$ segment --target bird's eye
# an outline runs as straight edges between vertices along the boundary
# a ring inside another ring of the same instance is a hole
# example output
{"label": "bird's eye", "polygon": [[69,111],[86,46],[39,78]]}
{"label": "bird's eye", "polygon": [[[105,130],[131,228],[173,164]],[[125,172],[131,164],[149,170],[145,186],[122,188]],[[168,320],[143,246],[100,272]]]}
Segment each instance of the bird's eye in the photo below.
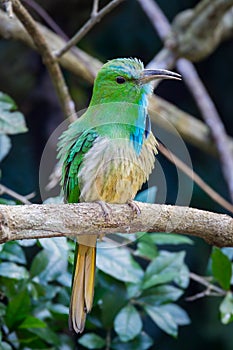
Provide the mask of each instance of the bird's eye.
{"label": "bird's eye", "polygon": [[116,79],[116,81],[118,84],[122,84],[126,82],[124,81],[126,81],[124,77],[120,76],[119,75]]}

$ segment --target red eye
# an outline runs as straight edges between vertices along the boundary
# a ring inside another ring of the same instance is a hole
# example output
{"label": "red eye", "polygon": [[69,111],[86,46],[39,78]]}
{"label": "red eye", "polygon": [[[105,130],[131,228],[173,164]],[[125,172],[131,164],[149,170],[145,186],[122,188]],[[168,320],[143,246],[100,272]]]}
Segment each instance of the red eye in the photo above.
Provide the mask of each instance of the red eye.
{"label": "red eye", "polygon": [[122,84],[126,82],[124,81],[126,81],[124,77],[120,76],[119,75],[116,79],[116,81],[118,84]]}

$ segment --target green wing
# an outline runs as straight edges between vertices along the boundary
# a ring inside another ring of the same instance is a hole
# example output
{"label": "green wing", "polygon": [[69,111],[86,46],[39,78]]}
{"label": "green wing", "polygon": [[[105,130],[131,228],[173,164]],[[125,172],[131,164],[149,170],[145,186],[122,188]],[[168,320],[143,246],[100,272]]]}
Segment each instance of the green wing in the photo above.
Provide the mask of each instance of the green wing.
{"label": "green wing", "polygon": [[[81,164],[85,155],[92,146],[94,142],[98,135],[96,131],[90,129],[78,135],[78,139],[77,137],[71,144],[70,139],[66,140],[66,135],[64,136],[60,145],[60,157],[63,158],[62,179],[61,183],[63,188],[65,201],[71,203],[75,203],[79,201],[80,194],[80,190],[78,180],[78,175]],[[68,149],[66,148],[68,144]]]}

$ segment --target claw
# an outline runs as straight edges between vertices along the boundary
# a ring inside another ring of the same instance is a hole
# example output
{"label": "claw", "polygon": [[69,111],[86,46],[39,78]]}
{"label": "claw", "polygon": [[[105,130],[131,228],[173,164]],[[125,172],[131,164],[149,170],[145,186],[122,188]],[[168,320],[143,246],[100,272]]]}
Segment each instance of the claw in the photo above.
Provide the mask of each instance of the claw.
{"label": "claw", "polygon": [[138,217],[141,213],[141,210],[139,206],[136,202],[132,200],[128,200],[127,204],[132,208],[133,212],[137,214]]}
{"label": "claw", "polygon": [[111,208],[106,202],[102,201],[97,201],[96,204],[97,202],[100,206],[103,212],[103,215],[106,221],[109,221],[111,216],[111,212],[112,212]]}

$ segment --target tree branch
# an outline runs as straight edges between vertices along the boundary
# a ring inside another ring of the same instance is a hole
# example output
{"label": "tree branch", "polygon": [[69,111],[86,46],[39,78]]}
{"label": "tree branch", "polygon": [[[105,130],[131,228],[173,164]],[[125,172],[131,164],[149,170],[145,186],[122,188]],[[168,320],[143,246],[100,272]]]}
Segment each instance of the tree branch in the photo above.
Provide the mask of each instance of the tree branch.
{"label": "tree branch", "polygon": [[100,21],[104,16],[117,6],[120,2],[125,1],[123,0],[112,0],[112,1],[99,11],[98,12],[97,5],[98,4],[95,0],[93,4],[93,9],[91,15],[91,16],[87,22],[82,27],[66,44],[63,48],[56,52],[56,57],[60,57],[65,53],[72,47],[78,43],[87,33],[91,29],[92,29],[94,25]]}
{"label": "tree branch", "polygon": [[[210,97],[204,85],[199,77],[193,64],[186,59],[181,58],[176,61],[177,67],[196,102],[200,110],[205,121],[209,128],[217,148],[222,168],[222,171],[227,184],[231,200],[233,203],[233,159],[229,146],[228,148],[227,135],[224,126],[213,102]],[[200,28],[195,26],[202,23],[202,27],[206,28],[206,22],[203,22],[203,16],[209,23],[210,27],[220,21],[222,14],[229,9],[229,4],[233,2],[233,0],[224,1],[220,0],[212,0],[211,5],[209,0],[204,0],[198,4],[194,10],[192,10],[193,21],[187,22],[187,30],[183,33],[193,30],[196,35],[196,40],[203,40],[203,33],[201,37]],[[173,33],[173,26],[171,26],[158,5],[153,0],[138,0],[141,5],[148,16],[159,35],[166,45],[166,37],[171,33]],[[218,9],[219,13],[214,18],[205,16],[213,14],[213,8]],[[172,56],[174,56],[174,47],[172,47],[170,51]],[[195,41],[192,36],[192,43]],[[180,52],[176,55],[180,57]],[[207,35],[211,36],[209,31]],[[197,21],[195,16],[198,16]]]}
{"label": "tree branch", "polygon": [[[83,51],[75,47],[69,52],[60,58],[59,62],[62,66],[70,71],[74,74],[81,77],[85,80],[92,84],[97,71],[102,65],[102,63],[96,59],[90,56]],[[38,49],[30,36],[20,22],[15,18],[11,19],[0,9],[0,36],[6,39],[10,39],[19,40],[23,42],[30,47],[34,49],[39,50]],[[36,22],[38,28],[42,34],[45,39],[47,44],[50,48],[52,52],[53,51],[57,50],[65,45],[65,40],[60,37],[44,26]]]}
{"label": "tree branch", "polygon": [[44,63],[46,66],[49,72],[62,108],[64,113],[66,117],[72,118],[75,114],[75,110],[74,103],[71,98],[69,94],[68,89],[61,71],[60,67],[52,53],[44,37],[36,23],[28,12],[20,2],[19,0],[12,0],[13,8],[14,12],[22,23],[30,36],[41,55]]}
{"label": "tree branch", "polygon": [[7,14],[8,14],[9,18],[13,18],[14,17],[12,5],[12,1],[10,0],[2,0],[3,5]]}
{"label": "tree branch", "polygon": [[36,1],[32,0],[21,0],[25,3],[39,15],[44,21],[48,26],[50,28],[57,34],[61,36],[64,40],[68,41],[69,39],[66,35],[53,19]]}
{"label": "tree branch", "polygon": [[110,205],[111,209],[111,214],[109,220],[105,221],[101,208],[97,203],[63,204],[11,206],[0,205],[0,244],[12,240],[62,236],[76,236],[85,233],[85,235],[92,234],[128,233],[143,232],[172,232],[176,233],[194,235],[202,238],[209,243],[220,247],[225,246],[233,246],[233,220],[230,216],[186,207],[152,204],[138,203],[141,210],[141,215],[136,216],[128,205]]}
{"label": "tree branch", "polygon": [[179,169],[180,169],[189,177],[211,198],[231,213],[233,214],[233,205],[227,201],[212,188],[199,176],[189,167],[180,159],[173,153],[165,147],[160,143],[159,142],[158,148],[159,152],[160,152],[172,163]]}
{"label": "tree branch", "polygon": [[191,296],[188,297],[184,300],[189,301],[194,301],[201,298],[208,296],[225,296],[227,293],[227,291],[213,284],[208,281],[208,277],[203,277],[191,272],[190,271],[189,277],[190,275],[190,279],[191,279],[202,285],[206,287],[203,291]]}
{"label": "tree branch", "polygon": [[[200,121],[196,118],[181,110],[174,105],[157,96],[155,97],[152,96],[149,107],[152,120],[163,127],[167,128],[169,124],[164,122],[165,118],[172,124],[186,141],[206,152],[217,155],[217,151],[210,134],[209,130],[204,123]],[[76,75],[92,84],[98,70],[102,65],[102,63],[96,59],[90,56],[81,50],[73,46],[72,50],[75,54],[70,51],[60,58],[59,61],[63,67],[67,69]],[[17,19],[9,19],[7,15],[2,11],[0,9],[0,36],[9,39],[19,40],[25,43],[29,46],[35,49],[35,46],[26,31]],[[42,33],[51,49],[55,50],[65,45],[65,41],[45,27],[37,23],[37,25]],[[233,139],[228,136],[228,146],[233,154]],[[168,68],[169,66],[168,62],[165,65],[160,68]],[[163,49],[160,53],[166,54],[167,49]],[[161,56],[161,60],[164,64],[164,60]]]}
{"label": "tree branch", "polygon": [[231,35],[232,35],[233,22],[229,23],[232,19],[232,12],[233,0],[202,0],[193,9],[189,9],[177,15],[172,24],[172,30],[166,40],[165,45],[173,50],[180,57],[184,57],[192,62],[199,61],[210,55],[217,47],[220,43]]}
{"label": "tree branch", "polygon": [[206,89],[204,85],[200,79],[192,63],[185,59],[179,59],[177,62],[177,66],[183,77],[185,77],[185,81],[189,89],[192,93],[205,121],[209,128],[217,148],[221,164],[223,174],[227,184],[231,200],[233,203],[233,157],[230,149],[228,146],[228,140],[225,128],[223,124],[215,106]]}
{"label": "tree branch", "polygon": [[[21,202],[22,203],[26,204],[30,204],[31,202],[29,200],[28,196],[25,196],[21,195],[18,193],[1,184],[0,185],[0,195],[4,194],[4,193]],[[30,195],[29,196],[30,198]]]}
{"label": "tree branch", "polygon": [[[163,99],[158,96],[152,96],[149,101],[149,110],[150,116],[155,125],[159,125],[170,132],[174,132],[171,129],[169,124],[171,123],[179,133],[184,140],[189,143],[213,155],[217,155],[217,151],[215,143],[213,141],[209,128],[201,121],[189,114],[181,110],[177,107],[171,103]],[[232,156],[233,154],[233,139],[228,136],[228,146],[231,151]]]}

